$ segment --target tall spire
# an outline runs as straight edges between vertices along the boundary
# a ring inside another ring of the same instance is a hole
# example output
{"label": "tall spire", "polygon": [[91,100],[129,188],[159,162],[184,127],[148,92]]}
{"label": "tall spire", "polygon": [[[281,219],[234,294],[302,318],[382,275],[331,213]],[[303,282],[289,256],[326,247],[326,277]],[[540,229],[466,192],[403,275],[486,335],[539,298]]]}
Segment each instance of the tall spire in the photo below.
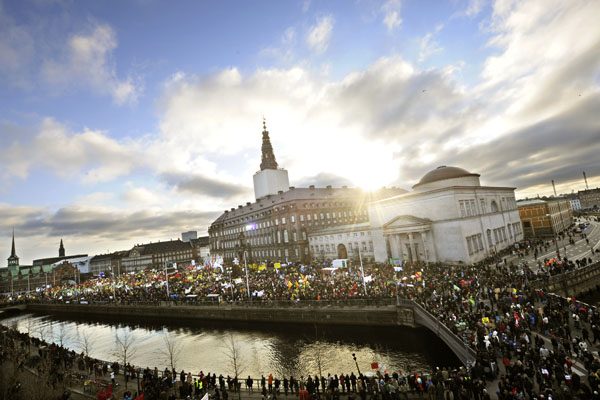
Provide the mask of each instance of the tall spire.
{"label": "tall spire", "polygon": [[275,159],[275,157],[266,126],[266,121],[264,117],[263,118],[262,145],[261,150],[262,150],[262,154],[260,168],[261,170],[270,169],[278,169],[278,165]]}
{"label": "tall spire", "polygon": [[62,238],[60,242],[59,253],[59,257],[65,257],[65,250],[64,248]]}
{"label": "tall spire", "polygon": [[16,254],[15,243],[14,226],[13,228],[12,243],[11,256],[7,259],[8,261],[8,265],[9,267],[14,266],[18,266],[19,264],[19,258]]}
{"label": "tall spire", "polygon": [[15,258],[17,257],[15,247],[15,241],[14,230],[14,226],[13,228],[12,239],[12,243],[11,258]]}

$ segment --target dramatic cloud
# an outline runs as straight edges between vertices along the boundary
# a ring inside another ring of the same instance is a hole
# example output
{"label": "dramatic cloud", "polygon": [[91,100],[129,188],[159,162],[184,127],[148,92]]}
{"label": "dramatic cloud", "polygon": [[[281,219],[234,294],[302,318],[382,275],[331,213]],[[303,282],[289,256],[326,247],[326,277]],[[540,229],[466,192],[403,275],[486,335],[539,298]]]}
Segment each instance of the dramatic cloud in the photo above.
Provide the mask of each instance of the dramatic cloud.
{"label": "dramatic cloud", "polygon": [[69,87],[74,84],[85,84],[100,93],[111,95],[115,104],[136,103],[141,88],[132,76],[122,80],[117,76],[115,63],[113,59],[113,53],[117,46],[117,39],[115,33],[109,25],[98,25],[88,34],[73,35],[68,41],[64,50],[63,60],[47,60],[42,69],[42,75],[47,82],[59,86]]}
{"label": "dramatic cloud", "polygon": [[[181,232],[187,230],[198,230],[209,225],[220,213],[207,211],[175,211],[155,212],[145,211],[129,212],[114,210],[103,210],[74,206],[65,207],[53,212],[44,208],[28,207],[15,207],[0,203],[0,232],[12,232],[13,225],[17,234],[17,254],[27,254],[27,260],[21,259],[22,264],[35,257],[47,257],[49,252],[36,250],[37,243],[27,243],[20,239],[25,237],[44,238],[54,238],[56,243],[63,237],[66,243],[77,243],[80,238],[84,237],[88,243],[82,251],[95,255],[118,242],[120,247],[111,250],[122,250],[131,248],[137,242],[148,241],[148,238],[178,238]],[[10,239],[6,236],[0,248],[5,248],[10,244]],[[78,248],[70,245],[70,253]]]}
{"label": "dramatic cloud", "polygon": [[325,16],[318,19],[316,25],[311,28],[307,36],[306,40],[309,47],[311,49],[318,54],[324,53],[327,50],[333,29],[334,21],[333,17],[329,16]]}
{"label": "dramatic cloud", "polygon": [[[6,152],[0,153],[0,160],[6,167],[3,177],[6,179],[10,174],[25,179],[32,168],[40,167],[48,168],[64,179],[75,178],[84,183],[106,182],[129,173],[142,162],[137,156],[141,150],[139,144],[127,139],[122,141],[111,139],[105,132],[86,130],[79,133],[72,133],[63,125],[50,118],[46,118],[42,122],[36,135],[29,133],[22,136],[20,140],[13,140]],[[13,130],[12,126],[6,125],[0,126],[0,131],[4,132]]]}
{"label": "dramatic cloud", "polygon": [[251,188],[238,185],[238,184],[221,181],[207,177],[195,174],[180,174],[168,173],[161,176],[169,184],[176,187],[178,191],[184,192],[192,194],[196,194],[219,198],[229,198],[238,196],[243,194],[250,197],[253,193]]}

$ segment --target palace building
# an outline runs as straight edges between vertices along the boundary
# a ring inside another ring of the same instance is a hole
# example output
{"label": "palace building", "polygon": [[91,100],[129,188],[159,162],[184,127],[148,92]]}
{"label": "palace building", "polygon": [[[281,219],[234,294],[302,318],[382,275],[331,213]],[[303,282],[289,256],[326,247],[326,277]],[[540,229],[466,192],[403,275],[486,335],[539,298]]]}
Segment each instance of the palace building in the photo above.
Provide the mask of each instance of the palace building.
{"label": "palace building", "polygon": [[312,185],[307,188],[296,188],[289,185],[288,172],[278,166],[265,122],[263,123],[260,170],[253,176],[255,200],[223,212],[209,227],[210,252],[213,257],[222,257],[225,262],[230,262],[235,259],[242,260],[244,253],[249,262],[309,262],[318,255],[311,253],[308,237],[310,233],[322,229],[355,224],[368,223],[367,204],[371,201],[400,194],[407,191],[397,188],[383,188],[375,192],[366,192],[348,187],[336,188],[329,186],[322,188],[316,188]]}

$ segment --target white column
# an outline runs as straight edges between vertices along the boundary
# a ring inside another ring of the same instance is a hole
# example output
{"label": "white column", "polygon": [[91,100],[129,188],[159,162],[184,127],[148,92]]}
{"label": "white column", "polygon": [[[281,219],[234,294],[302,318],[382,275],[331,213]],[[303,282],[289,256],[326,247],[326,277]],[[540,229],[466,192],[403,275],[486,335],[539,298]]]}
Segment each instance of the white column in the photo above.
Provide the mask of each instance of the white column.
{"label": "white column", "polygon": [[415,250],[413,233],[412,232],[408,233],[410,252],[410,254],[412,257],[411,261],[417,261],[418,257]]}
{"label": "white column", "polygon": [[429,256],[429,251],[428,244],[426,236],[426,232],[422,231],[424,232],[421,232],[421,240],[423,244],[424,257],[424,261],[428,262],[430,261]]}

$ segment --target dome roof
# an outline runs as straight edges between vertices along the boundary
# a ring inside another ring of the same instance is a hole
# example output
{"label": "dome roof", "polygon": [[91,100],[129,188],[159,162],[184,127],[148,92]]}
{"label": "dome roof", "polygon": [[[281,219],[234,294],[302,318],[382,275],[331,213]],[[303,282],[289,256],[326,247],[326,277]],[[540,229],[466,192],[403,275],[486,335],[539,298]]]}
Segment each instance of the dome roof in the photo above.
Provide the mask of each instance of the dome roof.
{"label": "dome roof", "polygon": [[471,173],[461,168],[449,166],[440,166],[424,175],[421,179],[413,188],[424,184],[455,178],[466,177],[473,176],[478,177],[481,175],[477,174]]}

